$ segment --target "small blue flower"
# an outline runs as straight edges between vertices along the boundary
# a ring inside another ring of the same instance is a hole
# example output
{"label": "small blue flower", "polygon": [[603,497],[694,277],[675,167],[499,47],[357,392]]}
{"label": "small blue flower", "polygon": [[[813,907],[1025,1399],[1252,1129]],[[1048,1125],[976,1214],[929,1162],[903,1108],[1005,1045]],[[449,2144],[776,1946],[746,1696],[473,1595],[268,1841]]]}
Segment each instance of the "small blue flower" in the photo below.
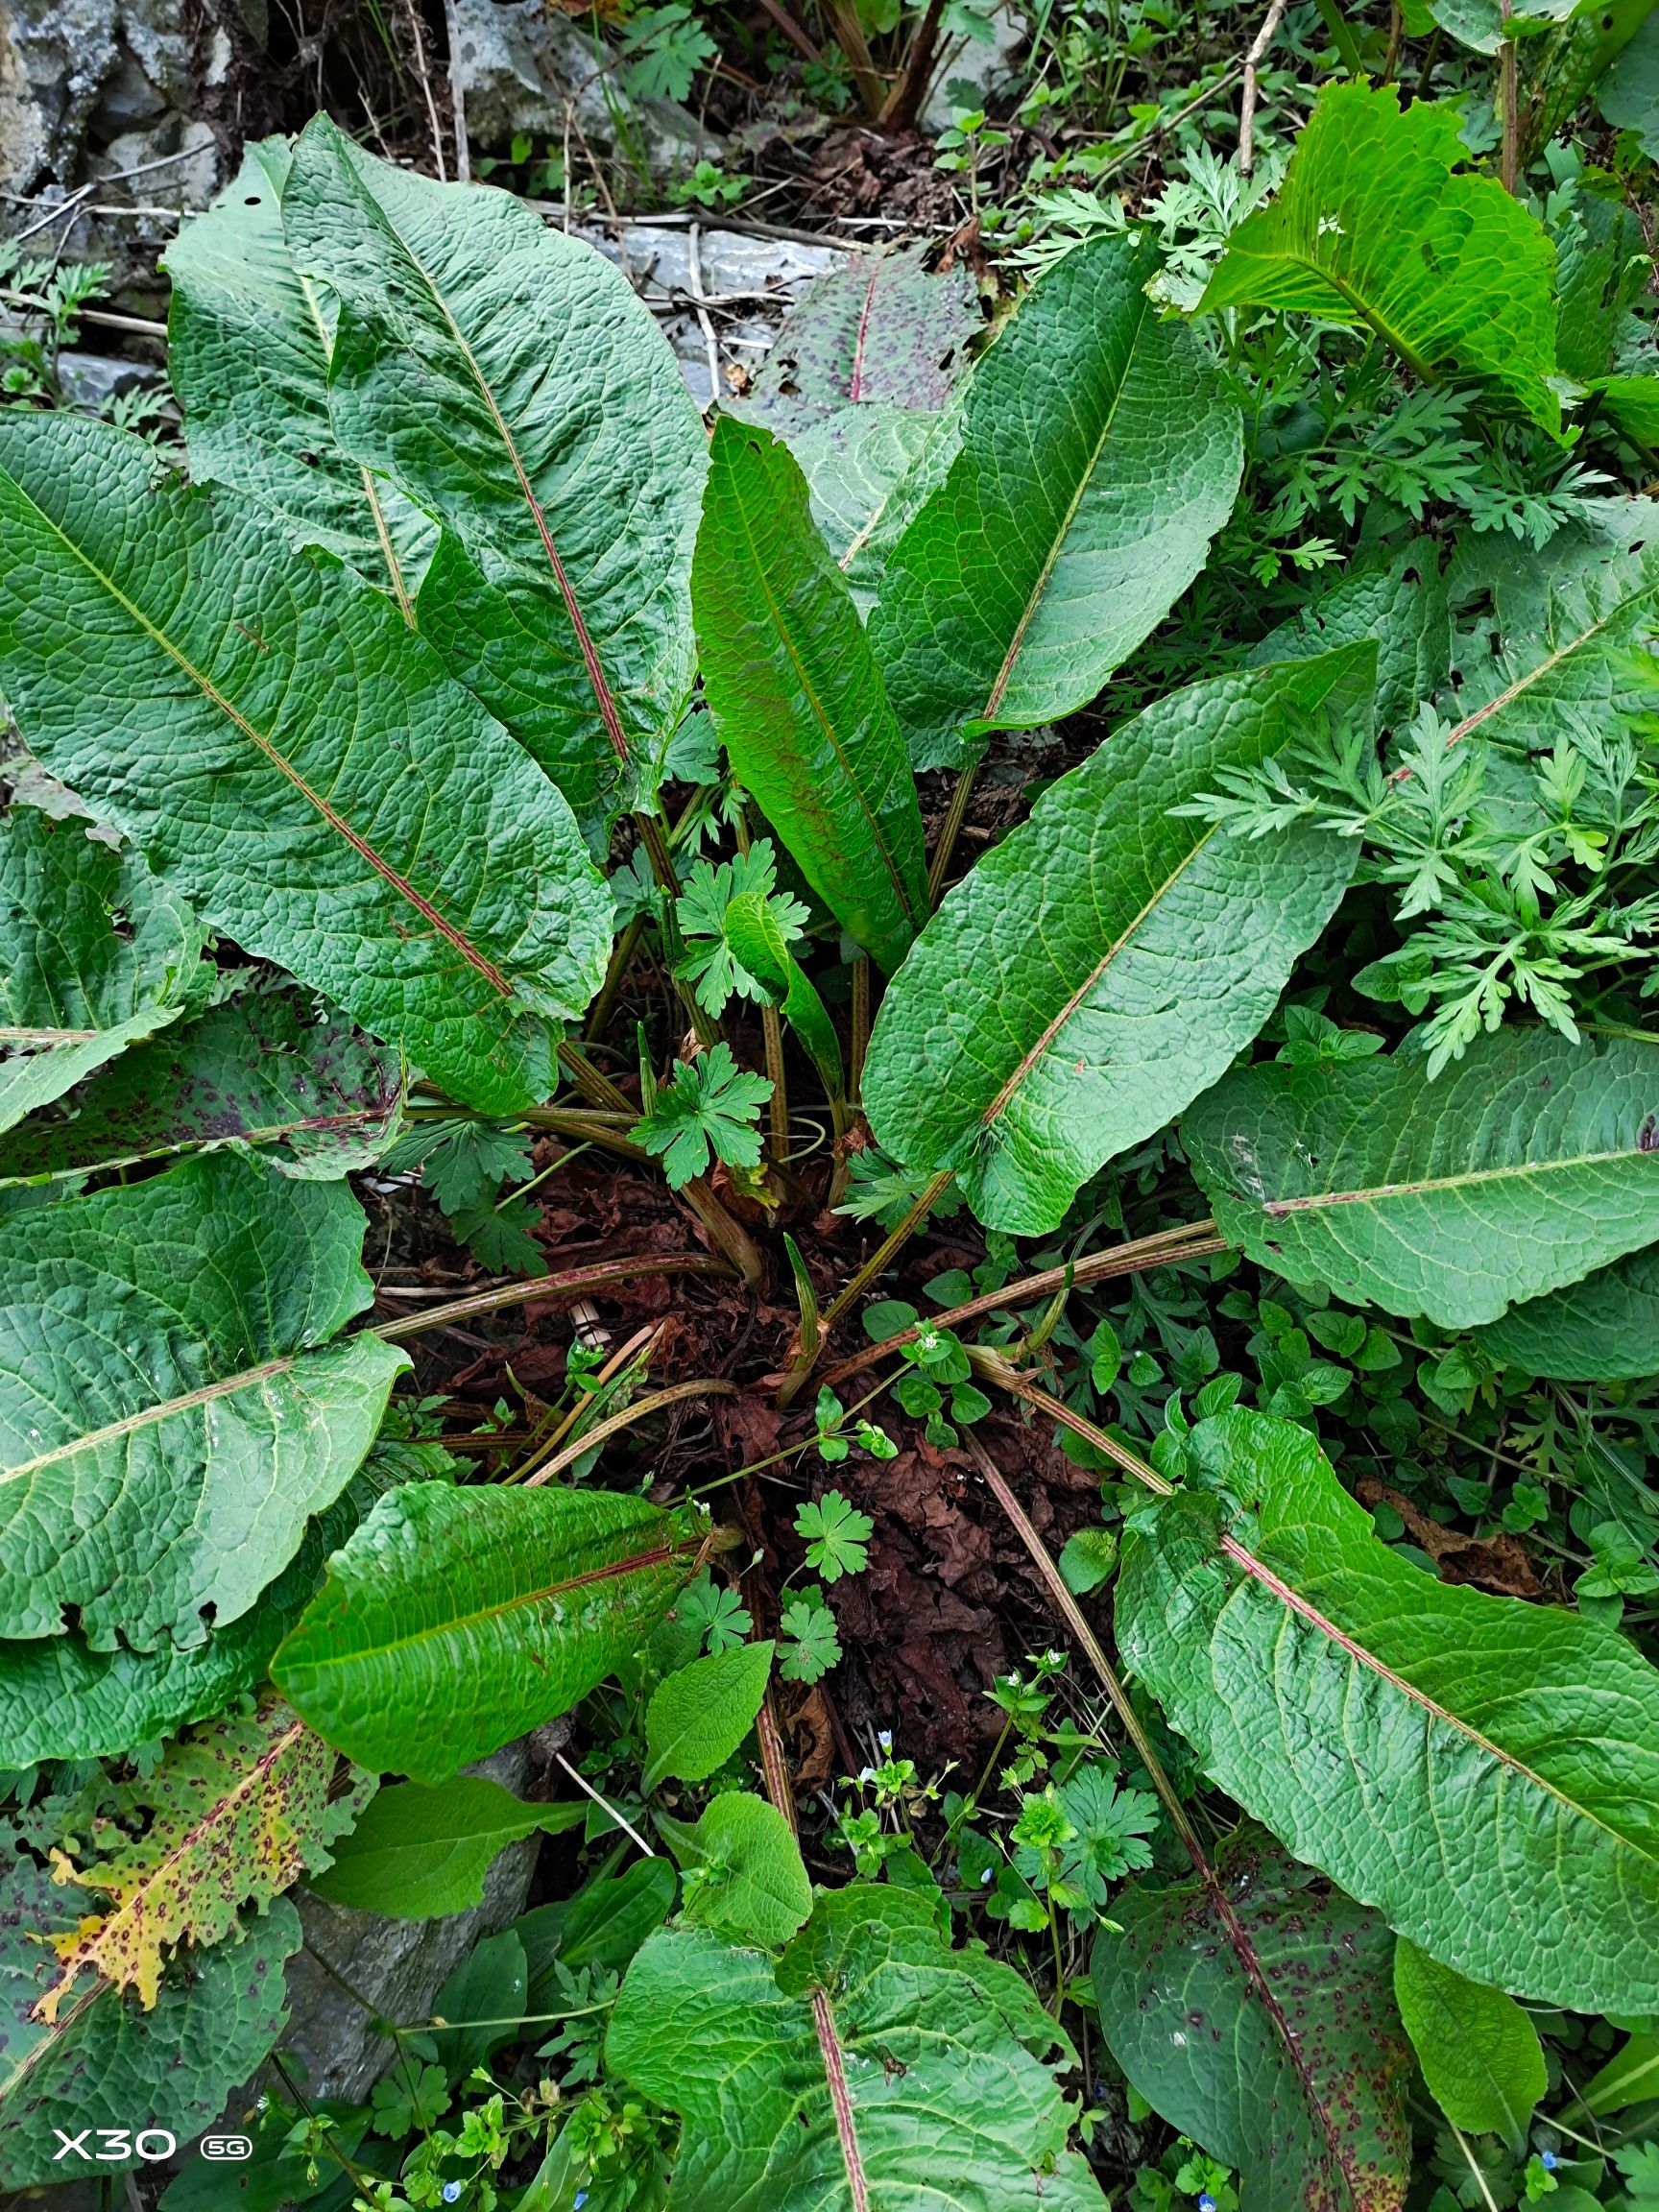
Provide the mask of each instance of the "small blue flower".
{"label": "small blue flower", "polygon": [[573,2200],[573,2212],[582,2212],[582,2208],[587,2203],[589,2192],[585,2189],[580,2189],[575,2194]]}
{"label": "small blue flower", "polygon": [[1197,2200],[1197,2212],[1216,2212],[1216,2202],[1214,2199],[1209,2192],[1202,2192]]}
{"label": "small blue flower", "polygon": [[1540,2153],[1540,2161],[1545,2170],[1549,2172],[1553,2172],[1557,2169],[1559,2162],[1557,2154],[1552,2151],[1547,2149]]}
{"label": "small blue flower", "polygon": [[444,2202],[449,2204],[456,2203],[463,2193],[463,2184],[458,2180],[449,2180],[444,2184],[441,2192]]}

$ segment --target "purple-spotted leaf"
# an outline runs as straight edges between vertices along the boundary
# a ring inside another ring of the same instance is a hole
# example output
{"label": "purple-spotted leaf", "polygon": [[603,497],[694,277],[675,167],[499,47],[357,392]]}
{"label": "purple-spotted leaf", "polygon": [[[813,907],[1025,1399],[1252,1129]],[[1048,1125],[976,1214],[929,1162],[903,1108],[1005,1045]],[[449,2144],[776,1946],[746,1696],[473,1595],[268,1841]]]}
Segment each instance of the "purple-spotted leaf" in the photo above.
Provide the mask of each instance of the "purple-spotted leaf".
{"label": "purple-spotted leaf", "polygon": [[1118,1894],[1108,1910],[1122,1933],[1107,1926],[1097,1937],[1091,1964],[1103,2036],[1131,2084],[1161,2116],[1238,2172],[1240,2212],[1398,2212],[1410,2172],[1410,2130],[1404,2104],[1412,2057],[1395,2008],[1391,1978],[1394,1939],[1385,1923],[1257,1833],[1243,1831],[1216,1862],[1213,1883],[1148,1876]]}

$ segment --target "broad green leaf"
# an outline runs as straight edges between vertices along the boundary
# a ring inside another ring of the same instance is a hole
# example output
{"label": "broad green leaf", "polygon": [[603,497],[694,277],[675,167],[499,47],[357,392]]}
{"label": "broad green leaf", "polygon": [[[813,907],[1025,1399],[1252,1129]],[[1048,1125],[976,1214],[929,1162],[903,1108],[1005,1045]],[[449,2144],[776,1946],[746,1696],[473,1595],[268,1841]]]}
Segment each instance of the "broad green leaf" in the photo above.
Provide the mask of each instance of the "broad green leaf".
{"label": "broad green leaf", "polygon": [[740,1645],[693,1662],[665,1678],[651,1695],[646,1718],[647,1758],[642,1780],[647,1791],[667,1778],[695,1782],[707,1778],[736,1750],[748,1735],[766,1691],[774,1647],[770,1640]]}
{"label": "broad green leaf", "polygon": [[1603,120],[1617,130],[1632,132],[1648,160],[1659,159],[1659,16],[1649,11],[1602,77],[1598,91],[1598,104]]}
{"label": "broad green leaf", "polygon": [[1304,1429],[1237,1409],[1195,1428],[1188,1446],[1196,1469],[1237,1505],[1198,1489],[1177,1494],[1126,1538],[1118,1583],[1117,1632],[1124,1659],[1191,1745],[1203,1771],[1306,1860],[1446,1965],[1523,1998],[1589,2012],[1659,2008],[1659,1955],[1650,1938],[1659,1897],[1659,1674],[1622,1635],[1576,1613],[1443,1584],[1383,1545]]}
{"label": "broad green leaf", "polygon": [[373,1043],[346,1019],[295,993],[253,990],[210,1010],[199,1020],[133,1048],[67,1095],[60,1107],[0,1139],[0,1184],[101,1172],[179,1152],[205,1150],[228,1144],[255,1147],[280,1173],[325,1180],[369,1165],[384,1151],[397,1126],[404,1088],[397,1054]]}
{"label": "broad green leaf", "polygon": [[339,450],[329,419],[326,385],[338,304],[325,288],[297,273],[283,232],[279,202],[293,157],[288,141],[276,136],[249,145],[237,176],[204,213],[186,221],[163,259],[172,286],[169,313],[169,374],[183,416],[192,476],[198,481],[219,481],[260,499],[284,518],[296,542],[320,544],[340,555],[408,608],[437,536],[433,523],[397,491]]}
{"label": "broad green leaf", "polygon": [[686,1924],[707,1927],[737,1942],[777,1949],[786,1943],[811,1913],[814,1896],[796,1838],[781,1815],[765,1799],[745,1791],[729,1791],[715,1796],[686,1836],[681,1860],[686,1870],[682,1917]]}
{"label": "broad green leaf", "polygon": [[661,1925],[674,1904],[678,1885],[673,1866],[662,1857],[637,1861],[619,1874],[593,1876],[573,1895],[532,1910],[511,1924],[524,1945],[530,1975],[528,1993],[531,2011],[548,2010],[556,2000],[555,1961],[573,1972],[590,1964],[620,1975],[650,1934]]}
{"label": "broad green leaf", "polygon": [[1614,375],[1596,379],[1589,388],[1591,394],[1599,396],[1601,410],[1631,442],[1650,451],[1659,444],[1659,375]]}
{"label": "broad green leaf", "polygon": [[[0,1874],[0,2188],[49,2186],[64,2179],[60,2129],[71,2138],[88,2129],[90,2146],[101,2149],[97,2129],[120,2130],[131,2141],[142,2128],[163,2128],[184,2144],[220,2114],[230,2092],[250,2079],[273,2047],[287,2017],[282,1963],[301,1944],[300,1917],[285,1897],[244,1916],[237,1935],[165,1973],[154,2010],[146,2011],[107,1984],[92,1986],[50,2025],[33,2015],[54,1974],[55,1954],[35,1937],[69,1932],[77,1917],[77,1899],[23,1857]],[[106,2174],[140,2163],[134,2152],[95,2169]]]}
{"label": "broad green leaf", "polygon": [[144,1834],[134,1839],[114,1827],[104,1855],[53,1853],[54,1879],[106,1899],[103,1911],[87,1896],[76,1928],[50,1939],[60,1971],[36,2003],[42,2020],[55,2025],[65,2003],[88,1996],[81,1978],[136,1992],[145,2011],[157,2004],[163,1951],[208,1947],[229,1936],[244,1906],[266,1907],[308,1868],[328,1865],[328,1847],[378,1788],[376,1776],[359,1773],[340,1778],[336,1755],[278,1700],[269,1699],[252,1717],[221,1716],[171,1747],[155,1770],[121,1786],[122,1811],[145,1820]]}
{"label": "broad green leaf", "polygon": [[1420,701],[1433,697],[1449,680],[1452,644],[1452,624],[1447,591],[1432,541],[1418,541],[1381,565],[1345,573],[1250,651],[1247,665],[1262,665],[1281,660],[1307,659],[1365,638],[1376,638],[1379,648],[1375,717],[1380,730],[1400,730],[1408,724]]}
{"label": "broad green leaf", "polygon": [[568,1709],[632,1653],[695,1573],[708,1524],[691,1508],[665,1512],[639,1499],[600,1491],[453,1486],[416,1481],[386,1495],[329,1565],[328,1580],[273,1662],[273,1677],[312,1727],[362,1764],[437,1787],[462,1767]]}
{"label": "broad green leaf", "polygon": [[977,366],[963,403],[960,450],[890,557],[869,637],[917,768],[965,764],[988,731],[1037,726],[1088,703],[1204,566],[1211,539],[1230,516],[1241,470],[1241,421],[1197,338],[1182,322],[1164,322],[1143,290],[1159,264],[1150,240],[1112,236],[1074,249],[1041,281]]}
{"label": "broad green leaf", "polygon": [[1518,2153],[1525,2145],[1527,2123],[1547,2088],[1546,2066],[1537,2030],[1524,2008],[1501,1990],[1469,1982],[1402,1936],[1394,1960],[1394,1986],[1401,2014],[1431,2096],[1454,2125],[1471,2132],[1500,2132]]}
{"label": "broad green leaf", "polygon": [[756,800],[826,905],[888,973],[895,969],[929,912],[923,832],[914,781],[881,679],[849,591],[808,517],[804,478],[788,452],[763,432],[723,420],[716,427],[692,583],[706,692],[734,774]]}
{"label": "broad green leaf", "polygon": [[392,1383],[408,1357],[371,1334],[329,1343],[372,1295],[359,1257],[366,1219],[345,1183],[298,1183],[224,1153],[185,1162],[155,1179],[0,1221],[0,1634],[24,1638],[59,1636],[71,1607],[93,1650],[201,1645],[209,1616],[220,1628],[241,1618],[300,1548],[307,1520],[339,1497],[374,1438]]}
{"label": "broad green leaf", "polygon": [[1648,1247],[1567,1286],[1516,1306],[1478,1334],[1490,1358],[1536,1376],[1570,1382],[1618,1382],[1643,1379],[1654,1371],[1659,1344],[1659,1249]]}
{"label": "broad green leaf", "polygon": [[757,892],[740,893],[729,902],[724,915],[724,935],[733,956],[749,976],[763,987],[813,1061],[830,1099],[839,1099],[844,1094],[844,1071],[838,1038],[821,996],[793,956],[769,899]]}
{"label": "broad green leaf", "polygon": [[703,430],[669,346],[623,276],[590,247],[548,228],[523,202],[495,189],[441,185],[361,154],[326,117],[316,117],[301,139],[283,196],[284,228],[299,269],[336,291],[344,303],[330,366],[329,405],[340,445],[443,520],[446,530],[418,595],[419,623],[457,676],[506,724],[565,793],[597,851],[615,813],[649,793],[651,761],[687,699],[694,667],[687,581],[707,460]]}
{"label": "broad green leaf", "polygon": [[984,327],[974,282],[964,261],[947,275],[929,275],[923,266],[925,248],[916,247],[866,257],[817,281],[789,313],[747,397],[725,403],[727,412],[785,441],[805,477],[814,519],[837,562],[859,581],[875,544],[896,541],[895,522],[915,493],[907,478],[935,433],[965,364],[968,342]]}
{"label": "broad green leaf", "polygon": [[1236,228],[1201,301],[1202,308],[1268,307],[1311,313],[1326,321],[1367,325],[1426,382],[1451,375],[1488,378],[1551,434],[1559,434],[1559,402],[1546,381],[1554,372],[1553,249],[1538,222],[1494,180],[1469,172],[1457,105],[1417,100],[1402,114],[1396,88],[1374,89],[1358,81],[1326,85],[1298,144],[1278,199]]}
{"label": "broad green leaf", "polygon": [[168,1643],[154,1652],[92,1649],[77,1629],[56,1636],[0,1642],[0,1741],[12,1764],[114,1757],[226,1709],[260,1682],[280,1638],[294,1625],[318,1585],[325,1557],[355,1527],[360,1478],[327,1511],[312,1522],[295,1557],[247,1612],[226,1626],[211,1628],[205,1642],[182,1650]]}
{"label": "broad green leaf", "polygon": [[951,1169],[981,1221],[1022,1234],[1053,1229],[1084,1181],[1108,1159],[1156,1131],[1220,1073],[1267,1019],[1297,955],[1315,939],[1342,895],[1355,863],[1353,844],[1304,825],[1255,842],[1214,832],[1168,810],[1212,786],[1219,770],[1270,758],[1321,713],[1345,724],[1369,715],[1375,648],[1367,645],[1224,677],[1173,694],[1144,710],[1039,798],[1028,820],[990,852],[950,894],[888,990],[875,1029],[863,1081],[863,1102],[880,1145],[918,1174]]}
{"label": "broad green leaf", "polygon": [[1451,733],[1456,742],[1476,733],[1518,752],[1551,750],[1559,734],[1571,737],[1580,724],[1614,735],[1619,721],[1659,706],[1659,686],[1644,648],[1659,624],[1659,546],[1650,530],[1655,517],[1651,503],[1631,501],[1627,513],[1628,541],[1566,533],[1544,555],[1510,559],[1491,583],[1495,621],[1489,659],[1466,655],[1459,669],[1461,717]]}
{"label": "broad green leaf", "polygon": [[[1551,224],[1557,257],[1556,359],[1560,373],[1587,382],[1607,373],[1628,312],[1646,283],[1649,264],[1636,209],[1627,205],[1616,182],[1594,172],[1581,180]],[[1653,0],[1635,0],[1645,10]],[[1599,11],[1603,20],[1615,11]]]}
{"label": "broad green leaf", "polygon": [[925,2212],[948,2202],[954,2212],[999,2212],[1040,2201],[1044,2212],[1104,2212],[1105,2200],[1083,2157],[1066,2148],[1071,2111],[1055,2085],[1054,2073],[1076,2062],[1070,2044],[1022,1978],[976,1946],[953,1952],[940,1936],[925,1895],[859,1883],[820,1898],[810,1920],[778,1961],[692,1927],[654,1935],[632,1964],[606,2038],[607,2066],[683,2120],[670,2203],[673,2212]]}
{"label": "broad green leaf", "polygon": [[1602,2117],[1628,2109],[1632,2105],[1659,2098],[1659,2032],[1649,2030],[1633,2033],[1621,2051],[1588,2081],[1575,2102],[1577,2112]]}
{"label": "broad green leaf", "polygon": [[1410,2062],[1389,1985],[1394,1939],[1383,1922],[1247,1829],[1231,1839],[1214,1863],[1214,1887],[1195,1878],[1143,1877],[1116,1894],[1093,1952],[1092,1970],[1102,2036],[1130,2083],[1159,2115],[1238,2173],[1241,2212],[1397,2212],[1410,2172],[1410,2131],[1404,2102]]}
{"label": "broad green leaf", "polygon": [[335,1850],[331,1866],[309,1880],[308,1887],[336,1904],[398,1918],[429,1918],[456,1912],[481,1901],[488,1868],[503,1849],[536,1832],[560,1833],[584,1823],[589,1800],[529,1804],[484,1776],[458,1775],[438,1790],[409,1782],[381,1790]]}
{"label": "broad green leaf", "polygon": [[451,2088],[461,2083],[497,2049],[517,2039],[515,2030],[527,2011],[528,1966],[521,1942],[510,1928],[476,1942],[448,1976],[434,2004],[434,2015],[455,2022],[456,2026],[432,2033],[431,2041]]}
{"label": "broad green leaf", "polygon": [[204,1000],[216,974],[204,957],[204,933],[176,893],[156,878],[140,854],[88,835],[89,824],[76,816],[58,821],[25,805],[0,812],[0,1131],[60,1095],[132,1045],[168,1026]]}
{"label": "broad green leaf", "polygon": [[582,1011],[602,979],[613,910],[563,798],[474,701],[451,682],[384,596],[323,553],[294,551],[277,522],[220,492],[185,491],[143,441],[71,415],[9,410],[0,421],[0,526],[9,558],[0,578],[0,685],[30,749],[99,813],[133,838],[168,883],[191,898],[204,921],[331,998],[466,1104],[507,1112],[548,1094],[557,1023]]}
{"label": "broad green leaf", "polygon": [[[1529,162],[1571,121],[1588,95],[1617,68],[1625,48],[1638,38],[1652,13],[1656,0],[1579,0],[1567,18],[1543,38],[1525,37],[1520,48],[1525,108],[1519,152],[1522,160]],[[1560,365],[1570,373],[1577,373],[1563,361]]]}
{"label": "broad green leaf", "polygon": [[1573,13],[1578,0],[1527,0],[1527,5],[1506,12],[1503,0],[1428,0],[1431,19],[1463,45],[1483,55],[1497,55],[1513,23],[1534,34],[1552,24],[1560,24]]}
{"label": "broad green leaf", "polygon": [[1223,1234],[1262,1264],[1296,1281],[1321,1281],[1345,1298],[1458,1329],[1495,1321],[1508,1304],[1553,1290],[1659,1238],[1659,1048],[1623,1038],[1571,1043],[1551,1029],[1510,1027],[1479,1038],[1431,1083],[1424,1059],[1397,1053],[1327,1069],[1269,1064],[1229,1074],[1184,1116],[1183,1142]]}
{"label": "broad green leaf", "polygon": [[938,416],[878,403],[845,407],[792,433],[787,443],[807,485],[810,517],[850,587],[861,615],[867,614],[878,592],[884,562],[926,494],[943,476],[959,445],[960,397]]}

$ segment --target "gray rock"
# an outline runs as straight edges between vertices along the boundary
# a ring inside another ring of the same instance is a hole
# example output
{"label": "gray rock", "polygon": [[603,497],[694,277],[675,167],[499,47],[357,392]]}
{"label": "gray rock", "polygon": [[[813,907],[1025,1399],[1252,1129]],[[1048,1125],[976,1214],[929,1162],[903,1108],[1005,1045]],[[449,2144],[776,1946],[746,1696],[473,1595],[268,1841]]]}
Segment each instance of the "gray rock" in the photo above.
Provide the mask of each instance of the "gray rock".
{"label": "gray rock", "polygon": [[[287,1964],[290,2019],[279,2048],[303,2061],[308,2096],[361,2101],[395,2059],[395,2042],[375,2030],[375,2015],[408,2026],[428,2019],[441,1985],[481,1935],[496,1933],[523,1911],[540,1840],[534,1836],[499,1854],[488,1873],[481,1904],[456,1915],[431,1920],[396,1919],[338,1906],[302,1890],[297,1896],[305,1945]],[[520,1794],[538,1768],[527,1739],[517,1741],[472,1768]]]}
{"label": "gray rock", "polygon": [[[155,284],[155,250],[171,235],[171,222],[142,209],[204,206],[221,182],[222,151],[203,109],[223,84],[232,55],[227,35],[182,0],[4,0],[0,7],[0,190],[16,198],[0,204],[0,232],[28,230],[54,200],[70,201],[81,186],[93,186],[80,206],[37,231],[40,251],[59,251],[71,261],[104,260],[113,264],[112,289],[119,295],[133,285]],[[132,205],[132,215],[103,212],[111,205]]]}
{"label": "gray rock", "polygon": [[66,349],[58,356],[58,374],[64,396],[75,408],[96,414],[110,397],[135,390],[156,388],[165,382],[163,371],[150,365]]}
{"label": "gray rock", "polygon": [[940,72],[920,120],[923,131],[932,134],[950,125],[958,110],[984,107],[991,95],[1001,88],[1014,71],[1016,60],[1030,39],[1029,23],[1004,0],[991,12],[992,37],[988,40],[967,38]]}
{"label": "gray rock", "polygon": [[[692,114],[673,102],[658,99],[627,103],[628,132],[618,133],[599,73],[606,57],[575,23],[541,0],[455,0],[453,16],[456,68],[464,98],[469,137],[481,147],[504,153],[514,134],[523,132],[544,140],[557,152],[565,143],[568,101],[581,133],[594,153],[632,163],[633,152],[623,135],[635,140],[649,174],[658,180],[686,173],[710,143]],[[612,98],[620,97],[613,77]],[[572,135],[573,159],[580,150]]]}
{"label": "gray rock", "polygon": [[[847,261],[843,250],[750,236],[726,229],[698,228],[697,263],[700,285],[692,279],[690,226],[635,225],[613,233],[599,225],[583,228],[581,234],[623,270],[651,308],[679,358],[688,389],[700,407],[708,408],[712,395],[725,396],[727,366],[757,367],[777,336],[783,316],[809,281]],[[692,300],[698,295],[716,303],[709,313],[720,373],[717,384],[709,363],[708,335]]]}

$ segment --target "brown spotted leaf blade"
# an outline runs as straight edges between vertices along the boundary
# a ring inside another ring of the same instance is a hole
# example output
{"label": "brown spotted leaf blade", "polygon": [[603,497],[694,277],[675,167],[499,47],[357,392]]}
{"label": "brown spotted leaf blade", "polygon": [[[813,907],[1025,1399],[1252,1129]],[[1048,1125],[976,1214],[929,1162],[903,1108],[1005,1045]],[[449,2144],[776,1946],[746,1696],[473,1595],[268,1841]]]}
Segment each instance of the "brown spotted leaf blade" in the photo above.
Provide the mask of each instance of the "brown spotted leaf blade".
{"label": "brown spotted leaf blade", "polygon": [[1393,1936],[1384,1922],[1259,1834],[1245,1831],[1216,1864],[1214,1888],[1195,1877],[1174,1885],[1149,1876],[1116,1896],[1110,1910],[1122,1934],[1105,1928],[1096,1939],[1092,1968],[1103,2036],[1131,2083],[1161,2116],[1239,2173],[1240,2212],[1395,2212],[1404,2201],[1410,2162],[1410,2133],[1404,2104],[1412,2060],[1391,1992]]}
{"label": "brown spotted leaf blade", "polygon": [[133,1988],[146,2011],[156,2004],[165,1948],[212,1945],[231,1932],[243,1906],[270,1903],[306,1871],[329,1863],[328,1843],[351,1824],[377,1783],[360,1771],[335,1795],[336,1754],[278,1700],[271,1700],[252,1719],[229,1717],[206,1723],[174,1747],[154,1774],[123,1788],[121,1811],[149,1817],[144,1835],[80,1867],[54,1851],[54,1878],[107,1897],[107,1909],[86,1913],[76,1928],[51,1939],[61,1965],[58,1981],[37,1999],[36,2016],[50,2026],[86,1972],[118,1989]]}
{"label": "brown spotted leaf blade", "polygon": [[189,1023],[135,1047],[73,1090],[58,1106],[0,1138],[0,1185],[104,1171],[180,1152],[207,1150],[229,1144],[255,1146],[280,1172],[306,1179],[328,1179],[370,1165],[385,1148],[398,1125],[404,1074],[395,1050],[375,1044],[339,1012],[293,991],[248,991]]}
{"label": "brown spotted leaf blade", "polygon": [[926,248],[916,247],[885,254],[861,256],[814,282],[789,313],[748,395],[728,411],[790,443],[804,429],[851,405],[878,404],[932,414],[942,408],[964,363],[967,341],[983,325],[972,274],[964,262],[948,273],[930,275],[924,266]]}
{"label": "brown spotted leaf blade", "polygon": [[[19,1852],[0,1873],[0,2193],[63,2182],[63,2139],[84,2130],[124,2129],[131,2144],[138,2126],[169,2131],[182,2145],[212,2122],[236,2085],[249,2080],[276,2040],[286,2016],[283,1964],[301,1943],[299,1916],[287,1897],[245,1912],[228,1939],[204,1952],[194,1950],[163,1975],[156,2007],[149,2011],[107,1983],[86,1981],[51,2025],[37,2018],[36,2001],[51,1984],[58,1961],[46,1938],[73,1926],[75,1890],[57,1887],[30,1856]],[[87,2147],[110,2149],[93,2133]]]}

